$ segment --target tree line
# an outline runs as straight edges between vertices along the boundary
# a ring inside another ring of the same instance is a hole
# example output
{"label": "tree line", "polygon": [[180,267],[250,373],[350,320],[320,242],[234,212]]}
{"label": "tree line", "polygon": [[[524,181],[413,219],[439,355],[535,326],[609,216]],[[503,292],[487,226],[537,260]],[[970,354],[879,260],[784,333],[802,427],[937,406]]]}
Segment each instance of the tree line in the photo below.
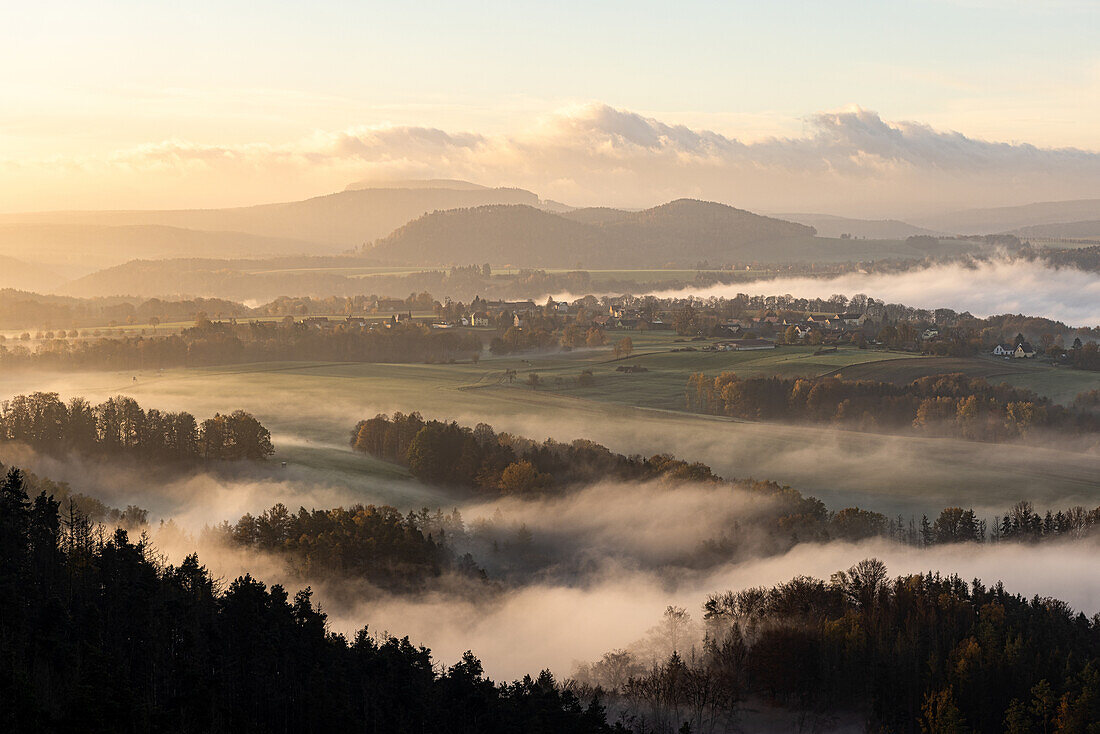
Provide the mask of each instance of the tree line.
{"label": "tree line", "polygon": [[426,520],[414,513],[404,514],[390,506],[360,505],[323,510],[300,508],[296,514],[280,503],[256,516],[247,513],[233,524],[226,522],[213,530],[219,538],[234,545],[278,554],[287,559],[293,572],[304,578],[327,579],[360,578],[379,588],[393,592],[419,591],[448,572],[481,581],[486,576],[469,554],[459,556],[445,544],[445,532],[442,527],[429,528]]}
{"label": "tree line", "polygon": [[439,667],[428,650],[405,639],[377,636],[364,627],[351,639],[328,631],[326,615],[314,606],[308,587],[294,594],[245,575],[223,587],[192,554],[178,565],[165,565],[144,539],[133,543],[123,529],[106,538],[97,537],[88,519],[60,510],[57,501],[43,493],[29,499],[21,472],[12,468],[0,480],[0,728],[6,731],[322,732],[343,731],[474,733],[514,732],[595,734],[612,731],[597,698],[581,701],[546,672],[505,685],[488,680],[472,652],[450,667]]}
{"label": "tree line", "polygon": [[[363,580],[373,587],[393,593],[414,593],[441,589],[484,596],[495,591],[497,583],[523,582],[533,574],[559,567],[570,554],[502,513],[466,522],[457,508],[448,513],[426,508],[404,514],[390,506],[359,505],[292,512],[278,504],[258,515],[247,514],[234,522],[224,522],[210,530],[220,542],[280,555],[290,571],[302,579]],[[732,520],[717,536],[700,538],[693,548],[686,547],[674,563],[691,569],[707,569],[734,561],[783,553],[804,542],[858,541],[877,537],[917,547],[964,543],[1036,542],[1059,539],[1078,540],[1093,536],[1100,528],[1100,507],[1090,510],[1079,507],[1039,515],[1028,502],[1021,502],[988,524],[971,509],[947,507],[932,519],[887,518],[884,514],[854,507],[831,511],[815,500],[769,482],[730,483],[766,500],[763,507],[746,507],[743,516]]]}
{"label": "tree line", "polygon": [[1044,516],[1035,511],[1029,501],[1021,501],[1000,518],[1000,522],[993,527],[994,538],[1001,540],[1034,541],[1073,538],[1078,538],[1093,534],[1100,530],[1100,507],[1089,510],[1079,506],[1057,511],[1047,510]]}
{"label": "tree line", "polygon": [[[701,568],[744,556],[785,552],[801,542],[889,537],[919,545],[923,540],[914,521],[892,520],[879,513],[854,507],[832,512],[818,499],[772,481],[748,479],[723,479],[705,464],[660,453],[649,457],[618,454],[595,442],[579,438],[567,444],[549,439],[542,442],[497,431],[484,422],[472,428],[453,422],[427,420],[417,413],[382,415],[358,423],[349,437],[353,449],[408,468],[414,477],[426,483],[481,497],[512,496],[530,498],[558,495],[597,481],[662,482],[670,491],[687,482],[706,483],[744,492],[764,501],[744,523],[736,521],[718,537],[702,539],[688,563]],[[458,516],[453,516],[445,533],[453,547],[480,547]],[[927,542],[951,542],[947,528],[947,513]]]}
{"label": "tree line", "polygon": [[72,341],[61,339],[45,342],[33,351],[21,345],[9,347],[0,344],[0,368],[135,370],[285,360],[367,362],[445,362],[481,353],[482,343],[476,334],[448,331],[436,332],[421,324],[399,324],[389,328],[374,328],[344,323],[336,324],[333,328],[319,329],[288,317],[279,323],[254,321],[245,323],[199,321],[195,326],[173,335],[125,337]]}
{"label": "tree line", "polygon": [[46,453],[73,452],[103,457],[128,456],[165,462],[187,462],[199,460],[261,460],[274,453],[269,431],[249,413],[239,410],[227,415],[218,414],[200,422],[189,412],[163,412],[152,408],[145,410],[132,398],[118,395],[94,406],[82,397],[74,397],[64,404],[56,393],[37,392],[30,395],[19,395],[0,403],[0,441],[19,442]]}
{"label": "tree line", "polygon": [[[659,481],[672,491],[685,482],[709,483],[768,501],[715,537],[703,538],[685,563],[700,568],[750,556],[782,553],[802,542],[856,541],[879,537],[918,547],[944,544],[1077,538],[1091,535],[1100,523],[1100,508],[1090,510],[1079,506],[1039,516],[1026,501],[988,522],[970,508],[946,507],[936,516],[904,519],[857,507],[830,510],[818,499],[770,480],[723,479],[705,464],[662,454],[647,457],[614,453],[598,443],[582,439],[564,443],[548,439],[542,442],[497,431],[483,423],[471,428],[457,423],[426,419],[417,413],[384,415],[358,422],[350,436],[354,449],[405,467],[422,482],[481,497],[512,496],[531,498],[562,494],[598,481]],[[480,526],[477,533],[465,525],[457,512],[430,522],[425,514],[418,522],[419,529],[455,550],[476,549],[475,558],[483,558],[489,544],[482,540],[501,537],[499,530]]]}
{"label": "tree line", "polygon": [[382,415],[358,423],[350,434],[353,448],[381,459],[407,467],[414,476],[428,483],[466,489],[489,495],[535,495],[547,492],[559,492],[571,486],[604,479],[643,480],[662,477],[679,480],[718,481],[709,466],[697,462],[691,463],[663,454],[647,457],[616,454],[600,444],[584,439],[563,443],[548,439],[540,443],[529,438],[496,432],[489,424],[481,423],[472,428],[453,422],[426,420],[418,413]]}
{"label": "tree line", "polygon": [[[95,525],[103,524],[130,530],[143,528],[148,523],[148,511],[138,506],[131,504],[124,508],[112,507],[98,498],[76,491],[66,482],[58,481],[27,471],[20,471],[25,491],[30,495],[44,494],[53,498],[63,507],[77,513]],[[0,477],[6,475],[8,468],[0,461]]]}
{"label": "tree line", "polygon": [[618,685],[611,704],[623,706],[628,720],[654,731],[672,731],[686,721],[693,732],[721,731],[719,726],[736,719],[747,697],[763,698],[798,713],[810,731],[844,715],[862,717],[868,730],[906,732],[1051,732],[1086,734],[1100,721],[1100,617],[1088,618],[1055,599],[1012,595],[999,583],[989,586],[931,572],[888,579],[885,564],[871,558],[824,581],[802,576],[770,588],[761,587],[711,594],[704,605],[705,642],[697,651],[684,644],[668,659],[645,669],[629,658],[596,668],[597,683],[610,688],[607,672],[626,667],[627,679]]}
{"label": "tree line", "polygon": [[0,289],[0,329],[44,328],[64,330],[121,324],[192,321],[199,313],[218,314],[227,318],[247,315],[251,310],[242,304],[227,300],[202,298],[179,300],[143,299],[120,297],[90,299],[40,294],[10,289]]}
{"label": "tree line", "polygon": [[863,430],[916,430],[937,435],[956,436],[974,440],[995,441],[1021,436],[1039,427],[1078,432],[1093,432],[1100,429],[1100,422],[1093,413],[1066,408],[1032,391],[1003,384],[994,386],[984,379],[956,373],[923,377],[905,385],[869,380],[846,380],[839,377],[786,378],[777,376],[741,378],[727,371],[714,379],[698,372],[688,378],[685,400],[688,410],[754,420],[792,420],[839,424]]}

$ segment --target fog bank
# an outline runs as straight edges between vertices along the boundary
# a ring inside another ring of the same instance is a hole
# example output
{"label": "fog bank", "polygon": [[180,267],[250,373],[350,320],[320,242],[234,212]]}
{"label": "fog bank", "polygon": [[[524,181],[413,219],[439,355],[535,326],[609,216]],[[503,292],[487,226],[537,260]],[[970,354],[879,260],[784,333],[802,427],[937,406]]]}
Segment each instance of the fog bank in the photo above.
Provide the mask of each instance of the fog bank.
{"label": "fog bank", "polygon": [[489,608],[450,599],[416,603],[393,597],[332,618],[336,629],[368,622],[375,628],[408,635],[433,649],[441,660],[455,660],[466,648],[475,650],[492,676],[508,678],[547,667],[565,675],[577,661],[593,660],[605,651],[633,644],[658,622],[667,604],[683,606],[698,620],[707,593],[777,583],[803,573],[823,579],[872,555],[885,561],[892,576],[934,570],[968,579],[979,578],[989,584],[1002,579],[1011,593],[1058,597],[1089,616],[1100,611],[1100,578],[1094,573],[1095,544],[1034,546],[1008,545],[915,549],[884,541],[855,544],[802,545],[783,556],[731,565],[667,589],[650,574],[609,570],[601,580],[583,588],[560,585],[536,585],[507,593],[499,605]]}
{"label": "fog bank", "polygon": [[1100,323],[1100,275],[1071,268],[1053,268],[1038,262],[1019,260],[998,260],[970,266],[962,264],[937,265],[901,273],[850,273],[828,278],[801,277],[769,279],[711,287],[653,292],[658,297],[733,297],[740,293],[755,295],[791,294],[807,298],[828,298],[837,293],[849,296],[861,293],[879,300],[927,309],[944,308],[970,312],[980,317],[1006,313],[1020,313],[1060,320],[1071,326],[1094,326]]}
{"label": "fog bank", "polygon": [[[822,578],[872,556],[885,561],[892,576],[933,570],[991,584],[1002,579],[1010,593],[1056,597],[1090,616],[1100,611],[1100,579],[1094,571],[1097,546],[1088,540],[1076,544],[951,546],[917,549],[882,540],[859,543],[804,544],[781,556],[727,565],[705,574],[689,575],[670,586],[667,577],[610,563],[582,584],[552,582],[533,584],[477,599],[441,594],[418,597],[383,596],[348,605],[346,590],[341,584],[312,583],[316,600],[328,614],[332,631],[351,634],[367,624],[372,631],[404,636],[431,649],[436,659],[450,665],[471,648],[485,664],[488,675],[498,679],[510,679],[547,668],[566,676],[577,663],[594,660],[610,649],[629,647],[647,636],[669,604],[684,607],[696,621],[700,618],[707,593],[780,583],[801,574]],[[304,587],[305,581],[288,576],[277,559],[239,551],[219,554],[200,548],[200,559],[227,582],[248,570],[268,583],[280,582],[292,589]]]}
{"label": "fog bank", "polygon": [[[822,578],[872,556],[886,561],[892,576],[933,570],[991,584],[1002,579],[1011,593],[1057,597],[1089,615],[1100,612],[1100,578],[1094,571],[1097,543],[1091,539],[1030,545],[1010,543],[916,548],[882,538],[859,542],[805,543],[778,555],[759,557],[764,541],[754,529],[754,520],[770,503],[750,493],[728,487],[601,482],[564,497],[533,501],[507,499],[459,506],[468,528],[485,519],[502,524],[504,531],[522,524],[530,531],[534,555],[542,559],[524,573],[522,561],[508,560],[512,571],[504,572],[485,549],[448,535],[459,552],[471,547],[478,563],[489,569],[493,584],[482,586],[465,581],[460,592],[438,591],[417,595],[388,595],[355,578],[305,578],[291,572],[284,558],[239,548],[227,548],[199,531],[192,514],[167,531],[153,531],[153,543],[174,563],[192,550],[225,583],[248,571],[268,584],[280,583],[291,590],[311,585],[335,632],[351,634],[366,625],[375,632],[405,636],[432,649],[439,661],[453,664],[467,648],[475,651],[492,677],[505,680],[547,668],[566,676],[578,662],[596,659],[607,650],[635,645],[656,625],[668,604],[683,607],[698,621],[707,593],[780,583],[801,574]],[[727,531],[746,543],[740,556],[709,565],[691,565],[701,543]],[[436,589],[458,588],[444,577]]]}

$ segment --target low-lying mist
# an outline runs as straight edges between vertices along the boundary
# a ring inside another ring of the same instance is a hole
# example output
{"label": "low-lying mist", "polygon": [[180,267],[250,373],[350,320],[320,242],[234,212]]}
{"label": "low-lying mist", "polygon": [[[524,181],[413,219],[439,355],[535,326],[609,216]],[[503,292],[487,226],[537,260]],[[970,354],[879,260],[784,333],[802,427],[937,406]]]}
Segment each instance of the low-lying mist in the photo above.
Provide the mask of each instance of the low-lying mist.
{"label": "low-lying mist", "polygon": [[[261,511],[278,500],[293,508],[310,502],[314,486],[325,486],[316,507],[355,501],[382,502],[406,508],[449,503],[447,497],[406,477],[385,478],[394,470],[351,450],[346,441],[355,422],[382,413],[419,411],[427,418],[455,420],[466,426],[486,421],[496,429],[540,440],[590,439],[624,455],[670,453],[688,461],[702,461],[723,477],[771,479],[820,498],[833,509],[854,505],[891,515],[934,514],[947,505],[972,507],[983,516],[1006,509],[1021,499],[1052,507],[1100,504],[1100,493],[1095,478],[1100,470],[1100,451],[1062,436],[1020,444],[993,444],[954,439],[865,433],[822,426],[748,422],[571,400],[521,388],[459,389],[469,377],[457,377],[452,385],[398,377],[421,366],[365,367],[367,380],[310,372],[175,372],[127,383],[111,373],[76,373],[72,376],[3,375],[0,380],[5,396],[54,388],[65,399],[79,394],[98,401],[122,392],[138,398],[146,407],[208,415],[242,407],[271,429],[276,455],[265,464],[224,469],[242,484],[263,483],[272,486],[239,492],[219,473],[223,488],[207,494],[230,501],[233,513]],[[80,463],[66,469],[64,463],[27,467],[40,474],[72,483],[78,490],[94,495],[100,485],[122,506],[134,503],[157,513],[182,511],[174,500],[159,504],[157,497],[172,493],[138,475],[136,481],[118,481],[109,473],[88,472]],[[362,387],[377,379],[379,386],[367,392]],[[223,516],[207,510],[208,520]]]}
{"label": "low-lying mist", "polygon": [[[988,582],[1003,579],[1011,591],[1059,597],[1088,614],[1100,611],[1100,579],[1093,570],[1097,548],[1095,542],[945,546],[919,549],[880,539],[858,543],[802,544],[779,556],[753,555],[755,513],[766,510],[766,500],[725,487],[599,482],[562,499],[467,501],[381,468],[347,447],[347,435],[357,419],[400,409],[471,425],[484,420],[499,429],[534,438],[593,439],[623,454],[669,452],[689,461],[704,461],[724,476],[778,480],[822,499],[835,511],[854,504],[880,512],[935,513],[947,505],[974,507],[984,520],[1026,498],[1040,509],[1100,504],[1095,478],[1100,456],[1044,448],[868,434],[820,428],[758,424],[554,399],[536,391],[521,411],[512,388],[456,389],[462,382],[424,389],[425,382],[397,380],[389,367],[371,366],[370,372],[269,374],[191,371],[150,378],[88,373],[52,379],[63,396],[132,393],[150,407],[209,414],[243,407],[271,427],[278,454],[268,462],[154,477],[137,466],[16,454],[5,445],[0,460],[27,468],[119,507],[134,503],[150,510],[152,541],[174,563],[193,550],[225,582],[245,572],[292,589],[312,585],[335,631],[351,632],[363,626],[405,636],[433,648],[441,661],[454,662],[465,649],[473,649],[496,678],[507,678],[548,667],[560,675],[610,649],[632,645],[655,626],[668,604],[684,607],[697,619],[707,593],[784,581],[799,573],[824,577],[872,555],[884,559],[893,575],[932,569]],[[296,508],[328,508],[360,502],[392,504],[400,510],[459,507],[468,528],[479,519],[529,531],[532,550],[550,561],[532,565],[529,575],[486,553],[474,560],[502,582],[408,595],[387,595],[355,578],[307,578],[293,572],[285,558],[224,546],[202,528],[271,507],[277,502]],[[725,560],[694,563],[701,544],[725,533],[745,539],[749,551]],[[0,378],[8,394],[48,388],[37,375]],[[378,379],[366,393],[361,373]]]}
{"label": "low-lying mist", "polygon": [[[539,500],[506,499],[458,505],[468,528],[482,521],[529,531],[534,552],[551,560],[527,576],[513,572],[505,580],[481,586],[467,584],[458,592],[445,582],[428,592],[410,595],[386,594],[355,578],[307,578],[293,572],[285,558],[226,546],[188,519],[151,532],[153,543],[173,563],[195,549],[214,574],[228,581],[245,572],[291,589],[311,585],[329,618],[332,630],[349,634],[364,626],[402,636],[432,648],[440,661],[453,662],[467,649],[475,650],[492,676],[505,679],[549,667],[561,676],[610,649],[634,646],[658,623],[667,605],[684,607],[698,621],[707,593],[777,583],[801,574],[825,578],[870,556],[884,560],[893,576],[932,570],[990,583],[1002,579],[1011,592],[1060,598],[1089,615],[1100,611],[1100,579],[1093,571],[1097,546],[1094,540],[1027,545],[1014,543],[916,548],[880,538],[863,542],[803,543],[778,556],[744,555],[735,560],[693,568],[688,560],[705,540],[730,531],[754,544],[753,514],[766,508],[767,502],[742,490],[706,485],[683,485],[671,488],[658,482],[640,484],[603,482],[559,498]],[[495,577],[493,558],[476,558]]]}
{"label": "low-lying mist", "polygon": [[[1002,579],[1010,592],[1059,598],[1088,615],[1100,612],[1100,580],[1094,572],[1097,545],[1093,542],[1033,545],[1013,544],[946,546],[918,549],[883,540],[858,543],[802,544],[784,555],[724,565],[704,573],[669,575],[656,570],[642,570],[609,560],[570,583],[564,579],[547,579],[499,591],[487,591],[481,600],[466,594],[435,593],[417,596],[368,594],[366,599],[354,602],[356,583],[303,579],[288,574],[279,559],[250,552],[199,546],[200,559],[225,582],[245,572],[292,589],[311,584],[334,632],[351,634],[367,624],[373,631],[405,636],[432,649],[439,661],[455,662],[467,648],[476,651],[491,676],[506,680],[545,668],[565,676],[581,662],[592,661],[608,650],[633,646],[657,624],[668,605],[684,607],[698,621],[707,593],[783,582],[798,574],[824,578],[867,557],[881,558],[894,576],[932,570],[991,583]],[[193,548],[162,543],[155,532],[153,541],[176,563]]]}
{"label": "low-lying mist", "polygon": [[803,277],[768,279],[702,288],[652,292],[659,297],[733,297],[740,293],[751,295],[795,294],[808,298],[826,298],[838,293],[850,296],[859,293],[878,299],[924,309],[947,308],[970,312],[979,317],[1008,313],[1021,313],[1052,318],[1073,326],[1092,326],[1100,324],[1100,278],[1095,274],[1073,268],[1054,268],[1040,262],[1017,259],[1001,259],[970,264],[957,263],[931,266],[899,273],[852,273],[826,278]]}

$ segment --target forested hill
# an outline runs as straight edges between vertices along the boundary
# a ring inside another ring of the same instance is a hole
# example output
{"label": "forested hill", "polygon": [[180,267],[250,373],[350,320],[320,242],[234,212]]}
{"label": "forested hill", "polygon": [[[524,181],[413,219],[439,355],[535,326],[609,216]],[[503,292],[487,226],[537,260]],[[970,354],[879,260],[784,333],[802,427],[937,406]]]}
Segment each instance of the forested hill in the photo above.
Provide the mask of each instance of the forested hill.
{"label": "forested hill", "polygon": [[718,203],[681,199],[645,211],[582,210],[586,213],[554,214],[527,206],[490,206],[434,212],[416,219],[365,249],[366,254],[383,262],[434,265],[478,261],[537,267],[613,267],[708,261],[715,263],[805,256],[814,233],[814,228],[754,214]]}
{"label": "forested hill", "polygon": [[83,517],[60,519],[58,502],[43,494],[29,498],[21,472],[13,468],[0,478],[0,732],[381,732],[592,734],[624,730],[607,726],[603,708],[595,697],[580,698],[556,683],[549,672],[500,687],[484,677],[481,664],[470,652],[450,667],[440,667],[427,650],[405,640],[371,634],[365,627],[352,639],[329,632],[326,616],[313,605],[309,588],[293,594],[276,584],[270,587],[246,574],[223,587],[192,554],[177,566],[164,564],[147,541],[132,542],[121,529],[105,540]]}
{"label": "forested hill", "polygon": [[18,287],[44,290],[53,287],[61,279],[45,267],[0,254],[0,288],[4,289]]}

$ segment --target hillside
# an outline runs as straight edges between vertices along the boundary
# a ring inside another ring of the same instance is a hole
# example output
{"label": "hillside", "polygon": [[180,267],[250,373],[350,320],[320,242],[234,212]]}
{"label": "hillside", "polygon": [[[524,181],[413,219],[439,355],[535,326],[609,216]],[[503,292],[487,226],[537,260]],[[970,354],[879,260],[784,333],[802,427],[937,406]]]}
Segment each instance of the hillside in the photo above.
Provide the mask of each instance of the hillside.
{"label": "hillside", "polygon": [[1100,219],[1096,220],[1034,225],[1016,229],[1012,233],[1022,238],[1078,239],[1093,239],[1100,238]]}
{"label": "hillside", "polygon": [[399,228],[387,237],[366,248],[364,254],[383,262],[423,265],[475,262],[483,262],[550,267],[569,267],[599,246],[598,231],[594,228],[530,206],[511,206],[490,206],[435,212],[419,218]]}
{"label": "hillside", "polygon": [[0,329],[67,329],[106,325],[112,321],[122,324],[132,317],[140,324],[147,323],[154,316],[164,322],[192,320],[199,311],[213,316],[238,317],[249,313],[249,309],[238,303],[222,299],[208,299],[185,301],[107,297],[84,299],[0,288]]}
{"label": "hillside", "polygon": [[354,247],[386,235],[410,220],[431,211],[494,204],[538,204],[538,197],[533,193],[518,189],[416,188],[374,188],[349,190],[300,201],[224,209],[197,210],[52,212],[0,215],[0,224],[51,224],[116,226],[155,225],[209,231],[246,233],[266,237],[286,238],[324,245],[331,251]]}
{"label": "hillside", "polygon": [[259,261],[204,259],[169,259],[165,260],[135,260],[98,271],[68,283],[55,291],[60,294],[83,298],[114,296],[147,297],[186,297],[229,298],[234,300],[265,301],[281,295],[352,295],[362,289],[362,281],[347,277],[335,269],[328,271],[319,268],[316,272],[287,271],[252,272],[251,268],[259,266]]}
{"label": "hillside", "polygon": [[1026,205],[964,210],[918,220],[919,224],[941,231],[959,234],[980,234],[1008,232],[1031,226],[1087,221],[1100,219],[1100,199],[1043,202]]}
{"label": "hillside", "polygon": [[47,290],[54,287],[63,280],[58,274],[42,266],[25,262],[5,255],[0,255],[0,288],[12,288],[30,290]]}
{"label": "hillside", "polygon": [[335,252],[334,246],[301,240],[254,235],[240,232],[206,231],[159,225],[136,225],[114,226],[91,224],[0,224],[0,253],[57,266],[73,275],[139,258],[202,257],[265,257],[322,251]]}
{"label": "hillside", "polygon": [[655,265],[671,262],[692,263],[707,260],[715,263],[793,257],[811,254],[805,247],[814,234],[813,228],[755,214],[720,204],[683,199],[639,212],[596,209],[579,210],[562,215],[547,212],[528,206],[492,206],[437,212],[418,218],[365,249],[365,254],[380,261],[420,265],[441,265],[476,261],[535,267],[608,267]]}
{"label": "hillside", "polygon": [[889,219],[881,220],[870,220],[850,218],[824,214],[808,213],[782,213],[774,216],[790,221],[814,227],[819,236],[836,238],[846,234],[855,237],[875,239],[904,239],[910,236],[921,235],[937,235],[935,231],[916,226],[900,220]]}

